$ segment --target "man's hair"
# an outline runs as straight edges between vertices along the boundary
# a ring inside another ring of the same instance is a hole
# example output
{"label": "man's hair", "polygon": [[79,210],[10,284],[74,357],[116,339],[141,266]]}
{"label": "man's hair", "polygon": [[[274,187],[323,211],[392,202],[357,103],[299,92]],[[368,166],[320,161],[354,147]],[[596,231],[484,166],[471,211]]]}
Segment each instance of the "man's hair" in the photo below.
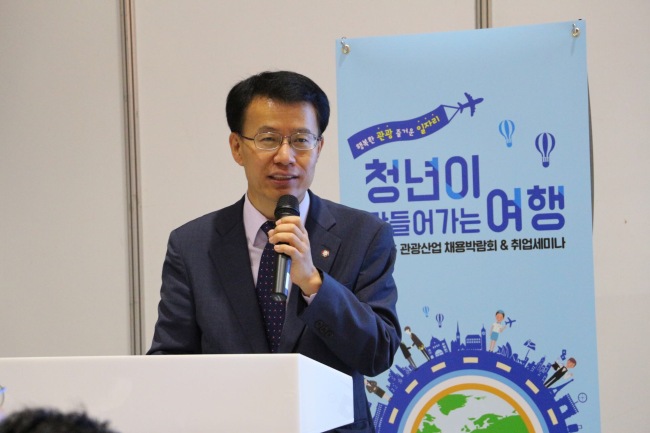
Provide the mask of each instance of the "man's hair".
{"label": "man's hair", "polygon": [[99,422],[89,417],[84,412],[78,412],[64,413],[54,409],[36,408],[31,408],[12,413],[0,422],[0,433],[116,433],[109,428],[107,422]]}
{"label": "man's hair", "polygon": [[272,72],[266,71],[250,77],[236,84],[229,92],[226,103],[226,117],[231,132],[242,133],[245,113],[252,100],[257,97],[265,97],[283,103],[299,103],[306,102],[312,104],[316,113],[319,130],[318,134],[322,135],[328,125],[330,112],[329,102],[327,96],[319,86],[309,78],[301,74],[289,71],[282,71]]}

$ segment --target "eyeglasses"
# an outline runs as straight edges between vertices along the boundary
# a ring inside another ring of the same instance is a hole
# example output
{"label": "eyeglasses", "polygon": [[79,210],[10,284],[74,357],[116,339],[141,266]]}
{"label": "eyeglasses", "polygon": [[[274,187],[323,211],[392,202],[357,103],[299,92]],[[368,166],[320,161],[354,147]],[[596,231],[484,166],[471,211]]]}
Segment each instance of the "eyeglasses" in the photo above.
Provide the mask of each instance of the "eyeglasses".
{"label": "eyeglasses", "polygon": [[284,141],[287,137],[290,145],[296,150],[304,151],[313,149],[322,138],[310,133],[304,133],[300,132],[285,136],[279,133],[271,132],[261,132],[252,137],[247,137],[239,133],[242,138],[253,141],[257,149],[269,151],[274,150],[280,147]]}

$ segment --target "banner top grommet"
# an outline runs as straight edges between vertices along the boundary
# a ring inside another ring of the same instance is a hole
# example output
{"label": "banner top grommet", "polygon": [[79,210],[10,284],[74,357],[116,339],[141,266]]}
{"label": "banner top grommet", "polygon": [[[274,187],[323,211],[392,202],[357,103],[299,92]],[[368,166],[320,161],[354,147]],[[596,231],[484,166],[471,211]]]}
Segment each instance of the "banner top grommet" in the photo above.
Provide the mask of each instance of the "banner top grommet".
{"label": "banner top grommet", "polygon": [[341,49],[342,53],[347,55],[348,54],[350,53],[350,46],[344,41],[346,41],[346,37],[342,37],[340,41],[341,45]]}
{"label": "banner top grommet", "polygon": [[572,36],[575,37],[579,37],[580,33],[580,28],[574,23],[573,25]]}

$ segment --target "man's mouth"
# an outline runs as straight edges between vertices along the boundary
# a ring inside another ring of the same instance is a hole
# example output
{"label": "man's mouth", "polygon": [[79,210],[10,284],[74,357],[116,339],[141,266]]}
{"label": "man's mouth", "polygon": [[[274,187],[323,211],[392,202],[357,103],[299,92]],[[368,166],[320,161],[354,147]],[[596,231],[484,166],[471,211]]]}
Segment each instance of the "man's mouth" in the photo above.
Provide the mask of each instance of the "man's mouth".
{"label": "man's mouth", "polygon": [[297,176],[293,175],[271,175],[270,178],[274,180],[289,180],[297,178]]}

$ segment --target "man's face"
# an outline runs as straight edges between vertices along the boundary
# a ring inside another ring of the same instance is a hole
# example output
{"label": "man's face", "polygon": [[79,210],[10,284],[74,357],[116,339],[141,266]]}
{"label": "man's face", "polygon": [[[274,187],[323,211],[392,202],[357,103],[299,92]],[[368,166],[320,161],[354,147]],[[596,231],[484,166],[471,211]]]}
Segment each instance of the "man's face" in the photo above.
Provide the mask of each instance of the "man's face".
{"label": "man's face", "polygon": [[[244,167],[248,183],[248,196],[252,204],[268,218],[273,219],[274,210],[279,197],[286,194],[294,195],[301,201],[312,182],[317,161],[323,145],[323,139],[311,150],[295,150],[288,143],[288,137],[279,148],[271,151],[257,149],[253,141],[244,139],[238,133],[231,133],[229,139],[232,155],[236,162]],[[256,97],[246,109],[241,135],[251,138],[262,132],[276,132],[286,136],[299,132],[308,132],[320,136],[314,107],[309,103],[280,103],[264,97]]]}

